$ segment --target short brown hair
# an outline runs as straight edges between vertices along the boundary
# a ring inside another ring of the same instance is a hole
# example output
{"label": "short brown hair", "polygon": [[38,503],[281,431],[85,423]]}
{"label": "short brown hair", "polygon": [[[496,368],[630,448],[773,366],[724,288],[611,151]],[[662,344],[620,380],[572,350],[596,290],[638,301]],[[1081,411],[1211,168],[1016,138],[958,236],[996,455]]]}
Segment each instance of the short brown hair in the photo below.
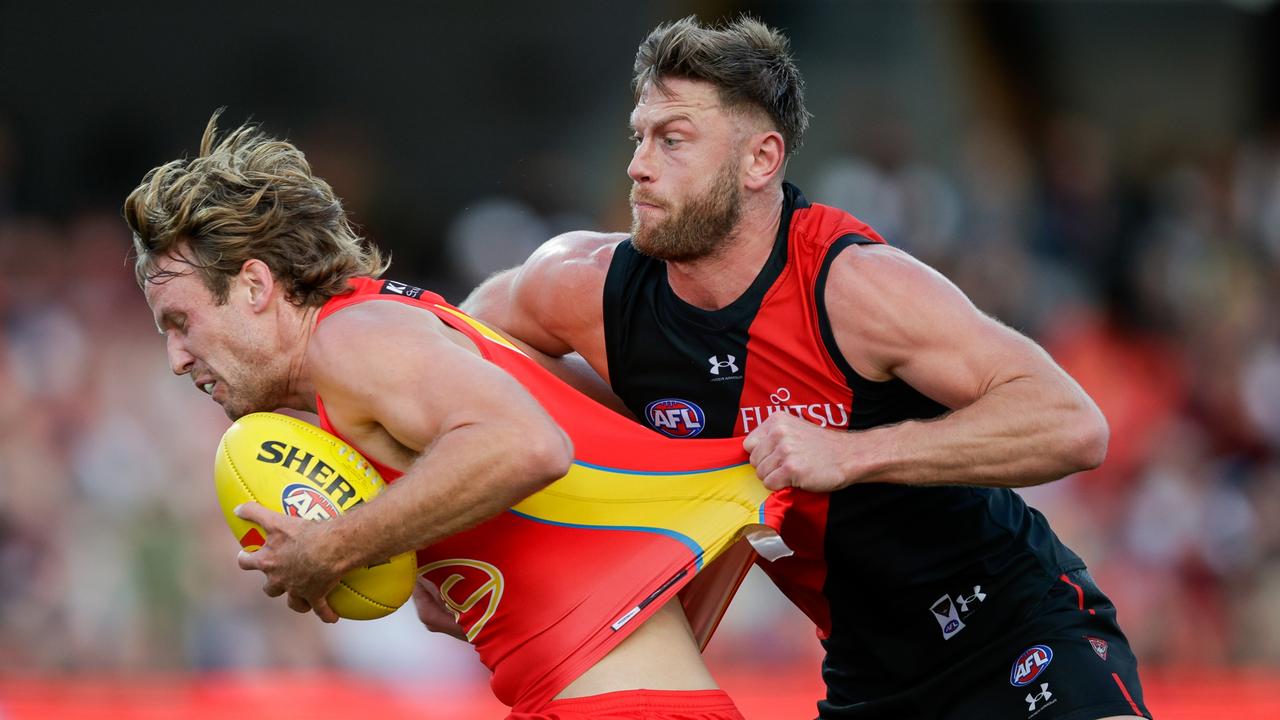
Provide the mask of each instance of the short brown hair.
{"label": "short brown hair", "polygon": [[175,160],[150,170],[125,201],[123,215],[133,233],[136,277],[140,286],[173,274],[160,272],[157,265],[167,253],[180,258],[199,273],[219,304],[226,302],[230,281],[248,259],[261,259],[284,286],[287,300],[301,306],[316,306],[347,290],[348,280],[357,276],[379,276],[388,266],[377,249],[356,234],[332,188],[322,179],[314,175],[303,153],[290,143],[267,136],[255,125],[243,125],[217,141],[217,111],[208,121],[197,158]]}
{"label": "short brown hair", "polygon": [[781,32],[747,16],[715,27],[701,24],[694,15],[655,28],[639,47],[634,64],[633,87],[637,100],[647,83],[665,90],[663,78],[681,78],[708,82],[715,86],[723,103],[731,107],[755,107],[767,114],[783,137],[788,156],[801,146],[810,116],[805,108],[803,79],[790,53],[789,40]]}

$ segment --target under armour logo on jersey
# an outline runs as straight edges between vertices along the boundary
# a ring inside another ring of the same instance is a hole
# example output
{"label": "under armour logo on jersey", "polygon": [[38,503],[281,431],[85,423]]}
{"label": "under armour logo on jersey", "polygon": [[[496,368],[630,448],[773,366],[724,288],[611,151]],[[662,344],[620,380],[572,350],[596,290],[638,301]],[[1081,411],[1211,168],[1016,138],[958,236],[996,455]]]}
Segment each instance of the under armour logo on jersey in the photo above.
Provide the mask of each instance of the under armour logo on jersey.
{"label": "under armour logo on jersey", "polygon": [[1053,695],[1049,690],[1049,683],[1040,683],[1040,692],[1034,695],[1029,693],[1025,696],[1025,700],[1029,705],[1028,712],[1035,712],[1038,704],[1042,701],[1046,701],[1046,706],[1052,703]]}
{"label": "under armour logo on jersey", "polygon": [[710,372],[711,375],[719,376],[722,369],[727,368],[730,373],[736,373],[740,371],[736,363],[736,355],[726,355],[727,360],[723,361],[719,360],[719,355],[714,355],[707,359],[711,365]]}
{"label": "under armour logo on jersey", "polygon": [[981,585],[975,585],[973,589],[973,594],[967,597],[963,596],[957,596],[955,600],[962,613],[969,613],[969,603],[974,601],[983,602],[986,597],[986,593],[981,592]]}

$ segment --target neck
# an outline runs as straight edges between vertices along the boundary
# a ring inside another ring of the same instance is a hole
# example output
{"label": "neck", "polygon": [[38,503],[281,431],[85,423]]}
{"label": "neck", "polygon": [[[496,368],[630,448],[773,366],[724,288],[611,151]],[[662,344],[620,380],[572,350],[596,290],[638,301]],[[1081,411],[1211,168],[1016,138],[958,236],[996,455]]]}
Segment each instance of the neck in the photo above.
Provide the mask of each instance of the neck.
{"label": "neck", "polygon": [[668,262],[666,267],[668,281],[673,291],[682,300],[703,310],[718,310],[729,305],[747,290],[763,268],[772,251],[780,223],[783,198],[781,188],[776,186],[744,202],[742,218],[718,251],[709,256],[688,262]]}
{"label": "neck", "polygon": [[284,325],[282,337],[286,340],[282,350],[283,356],[287,358],[286,381],[281,407],[316,413],[315,388],[308,363],[308,350],[311,337],[314,332],[320,307],[310,307],[297,309],[292,306],[287,306],[281,319]]}

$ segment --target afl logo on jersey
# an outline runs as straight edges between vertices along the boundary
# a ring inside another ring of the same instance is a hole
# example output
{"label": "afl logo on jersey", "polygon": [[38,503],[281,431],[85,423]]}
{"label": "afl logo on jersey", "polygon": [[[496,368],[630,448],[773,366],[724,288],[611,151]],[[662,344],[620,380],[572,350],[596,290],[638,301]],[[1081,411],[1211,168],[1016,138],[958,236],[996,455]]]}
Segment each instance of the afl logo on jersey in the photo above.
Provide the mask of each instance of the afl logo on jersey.
{"label": "afl logo on jersey", "polygon": [[1020,687],[1028,685],[1041,675],[1051,662],[1053,658],[1053,651],[1047,645],[1035,645],[1023,652],[1015,662],[1011,670],[1010,681],[1012,685]]}
{"label": "afl logo on jersey", "polygon": [[283,489],[281,497],[283,512],[288,515],[308,520],[326,520],[334,518],[339,514],[338,510],[328,498],[318,490],[311,486],[294,483]]}
{"label": "afl logo on jersey", "polygon": [[703,410],[694,403],[679,399],[667,398],[654,401],[647,405],[645,411],[645,419],[652,427],[666,435],[677,438],[691,438],[700,434],[704,428],[705,418]]}

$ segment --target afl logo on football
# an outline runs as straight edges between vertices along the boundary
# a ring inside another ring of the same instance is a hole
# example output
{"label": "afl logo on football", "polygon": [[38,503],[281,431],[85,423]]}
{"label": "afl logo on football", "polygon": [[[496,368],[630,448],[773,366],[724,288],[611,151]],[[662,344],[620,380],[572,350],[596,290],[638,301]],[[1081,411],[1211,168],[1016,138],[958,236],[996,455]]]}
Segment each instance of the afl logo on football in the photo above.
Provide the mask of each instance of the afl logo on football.
{"label": "afl logo on football", "polygon": [[339,511],[329,499],[317,489],[307,485],[294,483],[284,488],[281,498],[284,513],[291,516],[299,517],[306,520],[326,520],[331,519],[339,515]]}
{"label": "afl logo on football", "polygon": [[703,430],[705,418],[703,410],[694,403],[679,399],[668,398],[654,401],[648,404],[645,410],[645,418],[650,425],[659,431],[671,437],[680,438],[690,438],[699,435]]}
{"label": "afl logo on football", "polygon": [[1023,652],[1015,662],[1011,670],[1010,681],[1012,685],[1020,687],[1028,685],[1040,676],[1052,661],[1053,655],[1052,649],[1045,645],[1035,645]]}

